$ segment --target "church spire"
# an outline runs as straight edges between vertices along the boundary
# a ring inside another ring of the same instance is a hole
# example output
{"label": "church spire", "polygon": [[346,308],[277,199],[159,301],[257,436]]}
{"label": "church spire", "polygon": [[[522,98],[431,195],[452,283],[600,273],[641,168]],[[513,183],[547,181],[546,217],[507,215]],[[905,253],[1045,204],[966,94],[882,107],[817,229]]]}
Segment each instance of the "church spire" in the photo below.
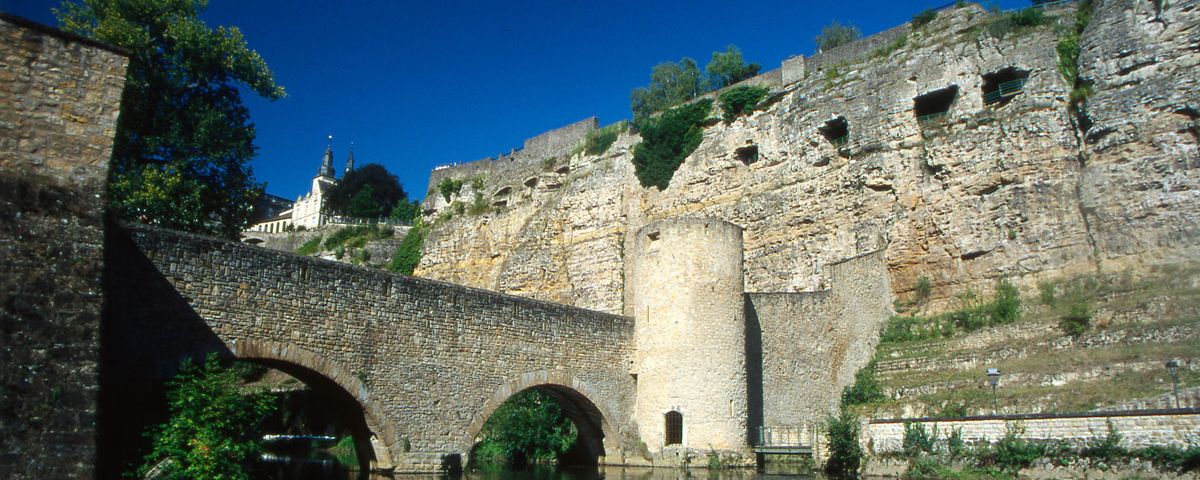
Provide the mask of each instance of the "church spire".
{"label": "church spire", "polygon": [[328,177],[332,178],[335,176],[332,164],[333,160],[332,145],[332,135],[328,136],[329,142],[323,156],[321,167],[318,174],[319,177]]}
{"label": "church spire", "polygon": [[354,161],[353,146],[353,142],[351,142],[349,148],[344,175],[348,174],[354,170]]}

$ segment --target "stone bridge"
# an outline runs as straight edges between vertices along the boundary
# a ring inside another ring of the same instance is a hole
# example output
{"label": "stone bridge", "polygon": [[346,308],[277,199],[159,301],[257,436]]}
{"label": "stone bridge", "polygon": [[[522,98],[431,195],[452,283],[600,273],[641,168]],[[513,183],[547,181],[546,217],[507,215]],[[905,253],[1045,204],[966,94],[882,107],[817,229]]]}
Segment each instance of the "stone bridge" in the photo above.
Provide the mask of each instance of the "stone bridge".
{"label": "stone bridge", "polygon": [[[393,274],[147,226],[110,227],[106,238],[106,321],[102,357],[101,426],[143,424],[145,390],[173,373],[182,359],[212,352],[260,363],[288,372],[328,397],[332,407],[354,413],[347,418],[360,447],[360,461],[376,469],[427,471],[454,467],[464,462],[489,414],[514,393],[534,387],[556,397],[581,432],[574,454],[586,461],[621,463],[637,437],[631,416],[636,386],[629,372],[633,346],[633,319],[455,285]],[[128,452],[103,452],[107,445],[136,444],[136,433],[109,429],[101,431],[101,457],[130,460]]]}

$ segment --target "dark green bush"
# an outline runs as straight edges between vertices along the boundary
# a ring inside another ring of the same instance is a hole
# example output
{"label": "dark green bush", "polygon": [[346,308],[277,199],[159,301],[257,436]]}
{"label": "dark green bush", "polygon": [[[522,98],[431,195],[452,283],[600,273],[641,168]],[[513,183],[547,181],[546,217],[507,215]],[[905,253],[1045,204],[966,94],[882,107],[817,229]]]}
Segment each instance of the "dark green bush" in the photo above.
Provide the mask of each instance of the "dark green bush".
{"label": "dark green bush", "polygon": [[445,201],[449,202],[452,196],[459,193],[463,185],[463,181],[455,179],[445,178],[438,185],[438,190]]}
{"label": "dark green bush", "polygon": [[720,94],[719,101],[723,114],[723,118],[726,122],[730,122],[738,116],[747,114],[755,108],[771,91],[768,87],[758,86],[748,86],[742,85],[730,89]]}
{"label": "dark green bush", "polygon": [[426,235],[426,227],[419,219],[411,228],[406,235],[397,249],[387,266],[388,270],[410,276],[418,265],[422,255],[423,249],[423,245]]}
{"label": "dark green bush", "polygon": [[914,301],[919,304],[924,302],[928,299],[932,292],[932,286],[930,280],[924,276],[917,277],[917,280],[914,289],[915,296]]}
{"label": "dark green bush", "polygon": [[864,453],[859,442],[859,424],[857,416],[843,407],[838,415],[827,417],[827,433],[829,448],[829,455],[825,468],[826,472],[835,476],[857,478],[858,473]]}
{"label": "dark green bush", "polygon": [[1002,39],[1011,33],[1020,33],[1029,29],[1049,23],[1050,18],[1045,15],[1044,11],[1038,8],[1027,8],[1020,11],[997,15],[987,26],[986,29],[989,35],[995,38]]}
{"label": "dark green bush", "polygon": [[1090,326],[1092,316],[1090,304],[1085,298],[1074,298],[1069,305],[1067,313],[1063,315],[1060,321],[1060,325],[1066,334],[1073,336],[1078,336],[1084,333]]}
{"label": "dark green bush", "polygon": [[1120,445],[1122,437],[1117,431],[1111,421],[1111,420],[1106,421],[1107,434],[1103,437],[1092,438],[1082,449],[1080,453],[1084,457],[1106,461],[1110,461],[1127,456],[1128,452]]}
{"label": "dark green bush", "polygon": [[931,9],[927,9],[915,15],[912,18],[911,24],[913,29],[917,29],[930,23],[937,17],[937,12]]}
{"label": "dark green bush", "polygon": [[635,173],[643,187],[656,187],[660,190],[666,190],[674,173],[686,157],[698,147],[702,139],[704,123],[712,107],[712,100],[705,99],[689,104],[669,109],[656,116],[645,119],[637,125],[642,137],[642,142],[635,147],[633,159]]}
{"label": "dark green bush", "polygon": [[841,405],[846,406],[858,405],[886,399],[882,386],[875,376],[876,362],[874,359],[855,374],[855,382],[843,389],[841,400]]}
{"label": "dark green bush", "polygon": [[991,304],[990,313],[994,324],[1011,324],[1020,318],[1020,301],[1019,290],[1010,282],[1006,279],[1001,279],[997,281],[995,289],[996,293],[995,298]]}

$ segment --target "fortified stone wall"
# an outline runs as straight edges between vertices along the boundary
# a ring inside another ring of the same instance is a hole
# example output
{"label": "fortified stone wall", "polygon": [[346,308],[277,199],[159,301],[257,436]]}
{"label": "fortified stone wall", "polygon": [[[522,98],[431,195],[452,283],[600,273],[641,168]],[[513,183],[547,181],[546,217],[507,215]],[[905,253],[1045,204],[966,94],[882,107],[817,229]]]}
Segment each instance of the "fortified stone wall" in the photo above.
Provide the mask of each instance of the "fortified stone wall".
{"label": "fortified stone wall", "polygon": [[[795,429],[821,421],[835,409],[842,389],[853,382],[855,372],[873,356],[877,339],[876,334],[891,314],[891,305],[887,300],[890,289],[882,253],[874,252],[828,266],[833,289],[827,291],[804,293],[746,293],[747,334],[751,382],[751,412],[762,410],[761,418],[751,418],[751,431],[761,426],[777,429]],[[761,383],[761,390],[756,392],[752,387]],[[753,403],[760,403],[762,408],[756,409]]]}
{"label": "fortified stone wall", "polygon": [[862,440],[872,455],[901,453],[906,423],[921,424],[930,432],[934,427],[948,435],[952,430],[961,429],[962,439],[969,444],[996,443],[1012,430],[1022,438],[1034,440],[1063,440],[1078,446],[1107,437],[1109,423],[1121,437],[1120,446],[1131,450],[1153,446],[1183,448],[1195,446],[1196,432],[1200,430],[1200,411],[1193,409],[1165,411],[1132,411],[1074,415],[1016,415],[948,420],[918,419],[914,420],[870,422]]}
{"label": "fortified stone wall", "polygon": [[[138,385],[168,377],[182,359],[212,351],[261,359],[314,371],[350,394],[363,406],[369,428],[399,469],[436,469],[448,456],[467,455],[487,415],[513,392],[550,383],[564,392],[568,407],[604,430],[603,446],[609,461],[622,462],[625,452],[636,452],[636,430],[631,420],[635,386],[627,371],[632,355],[632,319],[544,302],[271,251],[263,248],[142,226],[115,231],[108,247],[119,260],[108,263],[109,351],[104,360],[106,368],[122,373],[108,384],[113,395],[138,391]],[[144,397],[108,398],[109,402],[128,410]],[[135,407],[127,414],[142,415]]]}
{"label": "fortified stone wall", "polygon": [[96,425],[99,376],[104,187],[127,63],[125,55],[110,48],[0,12],[0,219],[0,264],[5,269],[0,279],[0,442],[0,475],[9,478],[93,478],[97,452]]}

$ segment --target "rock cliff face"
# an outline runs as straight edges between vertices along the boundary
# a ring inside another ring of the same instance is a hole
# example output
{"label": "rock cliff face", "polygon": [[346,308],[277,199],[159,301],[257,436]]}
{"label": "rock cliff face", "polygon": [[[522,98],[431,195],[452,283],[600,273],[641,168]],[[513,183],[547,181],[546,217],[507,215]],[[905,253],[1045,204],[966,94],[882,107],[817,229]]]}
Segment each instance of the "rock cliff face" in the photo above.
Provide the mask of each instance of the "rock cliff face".
{"label": "rock cliff face", "polygon": [[[1006,277],[1027,288],[1038,280],[1089,272],[1103,272],[1200,258],[1200,151],[1200,100],[1195,78],[1200,57],[1200,9],[1195,2],[1099,1],[1081,40],[1080,76],[1092,84],[1092,94],[1078,113],[1069,106],[1072,87],[1059,72],[1058,31],[1075,25],[1073,8],[1052,13],[1054,24],[1010,31],[998,39],[986,26],[995,18],[975,5],[943,11],[934,22],[912,31],[898,48],[882,47],[853,61],[823,66],[790,84],[776,86],[769,102],[751,115],[707,128],[701,145],[682,165],[664,192],[639,186],[630,163],[637,135],[623,134],[604,155],[567,154],[526,161],[521,168],[489,169],[477,162],[435,172],[435,177],[475,180],[447,202],[435,194],[426,202],[427,219],[441,217],[428,238],[418,275],[625,315],[626,253],[635,231],[654,220],[678,217],[717,217],[745,228],[745,290],[756,292],[820,291],[828,283],[823,266],[882,247],[895,295],[906,298],[920,276],[932,280],[934,305],[964,290],[989,291],[995,279]],[[983,97],[996,83],[1024,77],[1021,92],[989,105]],[[848,143],[835,146],[820,129],[840,117],[848,124]],[[916,114],[936,112],[939,93],[954,94],[946,116],[919,122]],[[455,201],[497,206],[484,214],[453,214]]]}

